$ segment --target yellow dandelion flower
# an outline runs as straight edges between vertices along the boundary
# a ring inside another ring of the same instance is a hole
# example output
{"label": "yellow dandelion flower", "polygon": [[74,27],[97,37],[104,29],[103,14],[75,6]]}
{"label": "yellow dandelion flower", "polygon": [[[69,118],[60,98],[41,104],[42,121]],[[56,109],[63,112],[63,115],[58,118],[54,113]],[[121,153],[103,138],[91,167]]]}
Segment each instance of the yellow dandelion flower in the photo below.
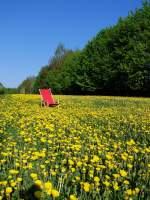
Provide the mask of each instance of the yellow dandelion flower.
{"label": "yellow dandelion flower", "polygon": [[2,180],[1,185],[6,186],[7,185],[7,181],[3,181]]}
{"label": "yellow dandelion flower", "polygon": [[131,164],[127,164],[127,167],[130,169],[132,169],[133,165]]}
{"label": "yellow dandelion flower", "polygon": [[107,187],[109,187],[110,186],[110,182],[106,181],[104,181],[103,184]]}
{"label": "yellow dandelion flower", "polygon": [[132,195],[132,191],[133,190],[129,189],[127,190],[126,191],[127,196],[128,195]]}
{"label": "yellow dandelion flower", "polygon": [[70,166],[74,165],[74,160],[73,162],[70,158],[68,161],[69,165],[72,165]]}
{"label": "yellow dandelion flower", "polygon": [[45,190],[48,195],[51,195],[52,191],[52,183],[48,181],[44,184],[44,186]]}
{"label": "yellow dandelion flower", "polygon": [[8,171],[10,172],[9,173],[14,175],[19,173],[19,171],[17,170],[12,169]]}
{"label": "yellow dandelion flower", "polygon": [[122,177],[126,177],[127,176],[127,172],[124,170],[120,170],[120,174]]}
{"label": "yellow dandelion flower", "polygon": [[78,161],[77,164],[78,167],[81,167],[82,166],[82,162],[80,161]]}
{"label": "yellow dandelion flower", "polygon": [[119,190],[119,187],[117,182],[114,182],[113,185],[114,190]]}
{"label": "yellow dandelion flower", "polygon": [[53,197],[54,198],[59,196],[59,191],[58,191],[54,189],[52,189],[51,193]]}
{"label": "yellow dandelion flower", "polygon": [[85,192],[89,192],[90,188],[90,184],[88,182],[84,182],[86,183],[83,183],[83,188]]}
{"label": "yellow dandelion flower", "polygon": [[109,160],[112,160],[113,156],[111,152],[109,152],[106,154],[106,158]]}
{"label": "yellow dandelion flower", "polygon": [[54,172],[53,170],[51,173],[52,176],[55,176],[56,174],[55,170]]}
{"label": "yellow dandelion flower", "polygon": [[76,171],[76,169],[75,168],[71,168],[72,173]]}
{"label": "yellow dandelion flower", "polygon": [[30,176],[32,179],[36,180],[37,178],[37,174],[35,173],[31,173]]}
{"label": "yellow dandelion flower", "polygon": [[72,194],[71,196],[70,194],[70,200],[78,200],[78,198],[76,198],[76,196]]}
{"label": "yellow dandelion flower", "polygon": [[81,177],[77,176],[74,178],[78,181],[81,179],[79,178]]}
{"label": "yellow dandelion flower", "polygon": [[41,190],[43,188],[43,184],[41,180],[37,180],[34,182],[36,186],[38,186]]}
{"label": "yellow dandelion flower", "polygon": [[92,160],[90,161],[95,162],[97,162],[101,159],[96,155],[94,155]]}
{"label": "yellow dandelion flower", "polygon": [[17,179],[17,182],[21,182],[22,180],[21,176],[20,178],[19,176]]}
{"label": "yellow dandelion flower", "polygon": [[131,140],[126,142],[129,146],[136,144],[135,143],[135,142],[132,138]]}
{"label": "yellow dandelion flower", "polygon": [[11,187],[15,187],[17,184],[17,182],[13,180],[11,180],[10,183]]}
{"label": "yellow dandelion flower", "polygon": [[116,179],[120,177],[120,174],[113,174],[114,178],[116,178]]}
{"label": "yellow dandelion flower", "polygon": [[95,178],[94,176],[94,181],[97,182],[101,181],[100,180],[100,178],[96,176]]}
{"label": "yellow dandelion flower", "polygon": [[13,190],[12,191],[12,187],[6,187],[6,195],[10,195],[11,194]]}
{"label": "yellow dandelion flower", "polygon": [[52,183],[48,181],[49,182],[45,182],[44,187],[46,190],[52,189]]}
{"label": "yellow dandelion flower", "polygon": [[135,188],[135,192],[137,195],[140,191],[140,189],[139,188]]}
{"label": "yellow dandelion flower", "polygon": [[129,181],[128,180],[124,180],[124,184],[127,185],[129,185]]}

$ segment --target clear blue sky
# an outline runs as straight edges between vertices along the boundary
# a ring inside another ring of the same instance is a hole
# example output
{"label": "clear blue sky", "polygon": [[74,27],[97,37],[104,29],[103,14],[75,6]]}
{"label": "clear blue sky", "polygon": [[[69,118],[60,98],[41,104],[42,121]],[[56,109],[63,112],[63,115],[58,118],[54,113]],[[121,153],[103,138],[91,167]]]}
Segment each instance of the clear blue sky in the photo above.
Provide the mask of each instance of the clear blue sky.
{"label": "clear blue sky", "polygon": [[137,8],[141,7],[142,3],[142,0],[0,0],[0,81],[7,87],[16,87],[28,76],[33,75],[37,75],[41,67],[47,64],[49,59],[53,55],[57,45],[61,42],[68,48],[76,49],[77,48],[82,49],[86,43],[102,29],[111,25],[115,24],[120,16],[124,17],[127,16],[129,11],[133,11]]}

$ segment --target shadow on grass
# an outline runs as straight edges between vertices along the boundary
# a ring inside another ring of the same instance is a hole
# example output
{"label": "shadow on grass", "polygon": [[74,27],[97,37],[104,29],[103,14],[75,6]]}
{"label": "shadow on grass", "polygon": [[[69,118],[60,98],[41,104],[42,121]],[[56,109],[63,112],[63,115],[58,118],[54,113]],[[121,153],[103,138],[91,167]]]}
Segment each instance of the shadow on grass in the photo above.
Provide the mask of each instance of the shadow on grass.
{"label": "shadow on grass", "polygon": [[37,191],[41,191],[41,188],[40,187],[36,185],[33,185],[29,188],[24,190],[20,190],[19,195],[19,197],[25,200],[36,200],[40,198],[36,198],[35,195],[36,190]]}

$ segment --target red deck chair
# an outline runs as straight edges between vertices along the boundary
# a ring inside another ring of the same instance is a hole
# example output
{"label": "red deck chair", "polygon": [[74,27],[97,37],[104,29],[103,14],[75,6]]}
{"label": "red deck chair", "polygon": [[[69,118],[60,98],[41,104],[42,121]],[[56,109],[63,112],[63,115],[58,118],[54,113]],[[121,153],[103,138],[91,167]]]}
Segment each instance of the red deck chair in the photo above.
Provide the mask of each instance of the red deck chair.
{"label": "red deck chair", "polygon": [[41,107],[42,105],[47,106],[56,106],[60,104],[56,101],[54,99],[50,88],[48,89],[39,89],[39,90],[41,97]]}

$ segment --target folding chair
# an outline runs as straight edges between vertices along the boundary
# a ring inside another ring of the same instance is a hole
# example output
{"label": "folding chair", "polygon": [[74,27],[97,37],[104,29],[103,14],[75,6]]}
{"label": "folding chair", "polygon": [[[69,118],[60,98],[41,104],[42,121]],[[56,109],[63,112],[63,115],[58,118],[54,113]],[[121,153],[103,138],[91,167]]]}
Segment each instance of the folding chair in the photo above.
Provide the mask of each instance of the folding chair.
{"label": "folding chair", "polygon": [[53,107],[59,105],[59,102],[54,100],[52,93],[50,88],[48,89],[39,89],[39,92],[41,96],[41,106],[43,106],[43,105],[48,107],[49,106]]}

